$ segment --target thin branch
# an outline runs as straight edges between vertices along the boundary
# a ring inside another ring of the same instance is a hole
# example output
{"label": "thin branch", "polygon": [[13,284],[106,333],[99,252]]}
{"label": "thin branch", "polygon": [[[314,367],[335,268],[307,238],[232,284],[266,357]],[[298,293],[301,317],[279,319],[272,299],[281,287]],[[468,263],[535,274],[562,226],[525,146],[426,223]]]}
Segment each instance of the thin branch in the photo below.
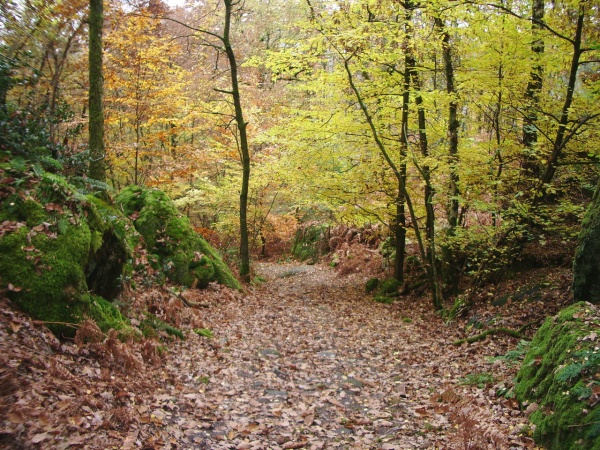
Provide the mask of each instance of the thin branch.
{"label": "thin branch", "polygon": [[143,14],[135,13],[129,13],[133,16],[147,18],[157,20],[165,20],[173,22],[193,31],[211,36],[215,38],[224,43],[224,37],[217,34],[204,29],[198,28],[193,27],[187,24],[176,19],[169,17],[154,15],[151,16]]}
{"label": "thin branch", "polygon": [[[499,9],[516,18],[530,22],[532,21],[531,17],[525,17],[513,11],[509,8],[501,4],[485,3],[484,6],[489,6],[493,8]],[[559,38],[574,44],[574,40],[560,33],[549,26],[542,20],[533,20],[533,22],[550,32],[552,34]],[[469,0],[466,4],[472,4],[478,6],[478,4]]]}

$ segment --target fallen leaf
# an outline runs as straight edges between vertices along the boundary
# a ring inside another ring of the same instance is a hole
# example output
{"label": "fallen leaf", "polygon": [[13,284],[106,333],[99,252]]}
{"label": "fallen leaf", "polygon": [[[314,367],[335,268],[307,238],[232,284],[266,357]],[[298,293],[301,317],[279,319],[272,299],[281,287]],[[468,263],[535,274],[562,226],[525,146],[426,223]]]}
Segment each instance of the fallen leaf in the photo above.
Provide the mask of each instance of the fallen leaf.
{"label": "fallen leaf", "polygon": [[7,414],[9,421],[13,423],[18,424],[26,423],[26,419],[21,413],[14,411],[12,411]]}
{"label": "fallen leaf", "polygon": [[134,448],[136,440],[137,440],[139,434],[139,430],[134,430],[130,432],[129,433],[123,442],[121,446],[122,450],[130,450]]}
{"label": "fallen leaf", "polygon": [[34,435],[31,441],[32,443],[37,444],[42,442],[50,438],[50,435],[47,433],[42,433]]}
{"label": "fallen leaf", "polygon": [[282,449],[298,449],[306,446],[306,442],[295,442],[297,443],[292,442],[288,442],[284,444],[283,443]]}

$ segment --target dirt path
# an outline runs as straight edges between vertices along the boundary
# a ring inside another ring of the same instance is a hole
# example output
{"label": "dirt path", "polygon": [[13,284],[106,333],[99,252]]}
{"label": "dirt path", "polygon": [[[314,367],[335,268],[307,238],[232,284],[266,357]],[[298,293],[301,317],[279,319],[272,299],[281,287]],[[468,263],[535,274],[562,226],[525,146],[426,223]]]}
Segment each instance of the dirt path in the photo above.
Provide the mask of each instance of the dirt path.
{"label": "dirt path", "polygon": [[428,302],[404,299],[391,305],[376,304],[363,290],[365,280],[358,277],[338,277],[333,269],[315,266],[264,264],[257,269],[268,281],[248,294],[234,294],[227,290],[193,291],[209,308],[187,308],[167,289],[146,291],[144,301],[169,321],[171,310],[180,316],[190,314],[215,333],[213,338],[202,337],[185,327],[186,340],[174,340],[165,347],[166,356],[161,363],[152,364],[153,341],[127,344],[112,338],[96,344],[78,346],[67,341],[60,342],[6,302],[0,302],[0,413],[0,449],[96,449],[117,448],[125,450],[226,449],[472,449],[533,447],[530,438],[520,436],[528,423],[514,401],[495,396],[516,370],[490,357],[506,353],[516,342],[496,339],[458,348],[451,343],[459,334],[457,323],[447,327],[432,311]]}
{"label": "dirt path", "polygon": [[438,324],[428,323],[410,311],[401,311],[397,306],[375,304],[362,294],[363,281],[353,278],[339,278],[330,270],[312,266],[285,266],[263,265],[258,270],[269,282],[249,296],[230,301],[208,311],[205,322],[216,334],[212,340],[196,336],[184,343],[176,359],[168,364],[169,382],[156,395],[151,414],[152,424],[141,433],[153,436],[158,444],[174,443],[179,448],[222,449],[284,449],[299,448],[322,449],[507,448],[522,448],[525,444],[516,434],[526,422],[510,405],[494,405],[489,397],[494,389],[459,385],[466,369],[489,373],[491,365],[480,356],[469,358],[470,349],[458,351]]}

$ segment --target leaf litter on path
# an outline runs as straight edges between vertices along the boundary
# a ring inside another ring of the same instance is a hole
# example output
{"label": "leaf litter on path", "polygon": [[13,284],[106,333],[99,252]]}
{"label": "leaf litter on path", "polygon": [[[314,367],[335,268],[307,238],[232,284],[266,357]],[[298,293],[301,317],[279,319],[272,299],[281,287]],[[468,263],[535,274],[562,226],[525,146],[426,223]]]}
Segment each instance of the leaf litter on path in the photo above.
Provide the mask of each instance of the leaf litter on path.
{"label": "leaf litter on path", "polygon": [[[64,448],[226,449],[299,449],[523,448],[532,446],[529,437],[520,435],[527,422],[513,401],[496,397],[494,386],[461,385],[461,379],[470,373],[499,371],[497,379],[506,376],[504,368],[485,359],[499,353],[494,345],[484,342],[456,348],[451,344],[456,335],[422,305],[407,308],[405,304],[382,305],[371,301],[364,293],[364,280],[356,275],[340,279],[331,269],[317,266],[282,266],[266,264],[259,266],[259,273],[270,281],[245,295],[228,295],[201,311],[203,326],[212,331],[213,339],[189,332],[185,341],[171,342],[166,362],[157,367],[146,366],[142,376],[121,377],[117,374],[108,376],[90,359],[85,369],[70,369],[67,357],[62,358],[65,373],[89,374],[86,387],[65,375],[63,401],[41,388],[37,396],[19,394],[24,405],[62,402],[64,424],[44,416],[45,425],[40,425],[41,411],[31,412],[24,407],[11,412],[4,430],[25,435],[32,449],[53,440]],[[10,416],[22,422],[28,411],[37,423],[10,423]],[[69,390],[76,390],[86,397],[79,399]],[[411,323],[401,320],[411,316]]]}

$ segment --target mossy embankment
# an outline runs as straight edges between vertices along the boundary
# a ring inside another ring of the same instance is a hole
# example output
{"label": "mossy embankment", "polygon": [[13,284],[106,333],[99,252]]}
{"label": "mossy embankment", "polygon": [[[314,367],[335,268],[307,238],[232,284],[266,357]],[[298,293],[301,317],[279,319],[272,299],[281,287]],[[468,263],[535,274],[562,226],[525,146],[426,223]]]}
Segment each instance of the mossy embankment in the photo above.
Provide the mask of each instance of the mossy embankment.
{"label": "mossy embankment", "polygon": [[583,300],[596,304],[600,304],[600,180],[582,223],[578,246],[575,254],[573,272],[574,276],[573,285],[574,296],[576,300]]}
{"label": "mossy embankment", "polygon": [[187,218],[181,216],[171,200],[162,192],[156,189],[128,188],[113,203],[105,185],[98,190],[84,179],[79,180],[80,185],[72,184],[64,176],[44,171],[40,167],[25,161],[5,160],[0,165],[0,286],[13,303],[36,319],[44,322],[59,336],[72,337],[77,329],[77,324],[90,317],[105,332],[112,328],[127,334],[134,331],[127,320],[113,303],[134,271],[133,264],[139,251],[155,254],[155,265],[176,283],[202,288],[213,280],[238,290],[241,286],[214,249],[192,229]]}
{"label": "mossy embankment", "polygon": [[530,421],[535,425],[534,436],[537,443],[549,449],[573,450],[578,449],[600,449],[600,382],[598,378],[600,374],[600,312],[597,306],[584,302],[579,302],[565,309],[553,318],[548,318],[536,334],[517,377],[515,390],[517,398],[520,402],[536,403],[537,409],[530,415]]}
{"label": "mossy embankment", "polygon": [[129,232],[135,229],[117,209],[90,194],[83,194],[63,177],[52,173],[36,173],[35,167],[28,167],[21,171],[12,170],[9,163],[0,168],[2,172],[0,219],[0,281],[8,296],[14,303],[34,318],[45,322],[57,335],[72,336],[75,332],[75,325],[90,316],[104,332],[111,328],[126,331],[129,327],[128,321],[108,300],[114,299],[120,290],[121,282],[131,268],[126,264],[132,253],[135,236]]}

